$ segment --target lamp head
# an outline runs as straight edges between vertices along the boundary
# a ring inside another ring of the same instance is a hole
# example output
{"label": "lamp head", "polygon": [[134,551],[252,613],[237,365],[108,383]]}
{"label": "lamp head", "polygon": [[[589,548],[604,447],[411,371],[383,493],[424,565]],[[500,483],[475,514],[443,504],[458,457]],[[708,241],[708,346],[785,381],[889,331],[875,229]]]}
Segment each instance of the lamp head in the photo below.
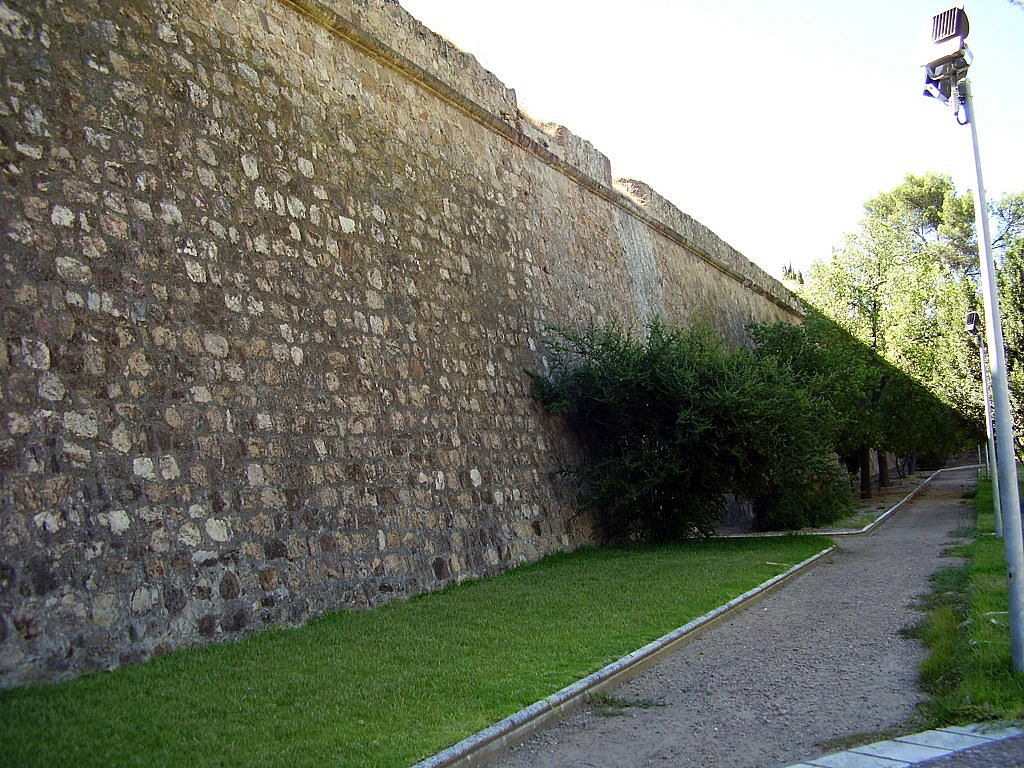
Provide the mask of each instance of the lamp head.
{"label": "lamp head", "polygon": [[963,7],[955,7],[932,16],[932,43],[939,44],[958,38],[961,47],[969,32],[969,22]]}
{"label": "lamp head", "polygon": [[935,15],[929,20],[922,36],[921,53],[925,70],[925,81],[924,94],[937,99],[945,103],[949,101],[954,83],[961,81],[974,58],[965,41],[969,31],[969,22],[966,13],[962,7],[954,7]]}
{"label": "lamp head", "polygon": [[980,320],[978,312],[973,310],[969,310],[966,315],[966,322],[965,331],[977,342],[980,335]]}

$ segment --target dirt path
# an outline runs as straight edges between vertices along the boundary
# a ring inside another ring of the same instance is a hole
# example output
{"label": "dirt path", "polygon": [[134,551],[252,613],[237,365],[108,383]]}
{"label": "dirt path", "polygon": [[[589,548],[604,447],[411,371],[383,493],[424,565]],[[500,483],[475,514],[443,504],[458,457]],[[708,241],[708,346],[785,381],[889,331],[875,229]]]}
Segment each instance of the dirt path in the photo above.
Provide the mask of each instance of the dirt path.
{"label": "dirt path", "polygon": [[941,473],[926,492],[869,536],[840,539],[837,551],[818,566],[794,579],[790,584],[695,639],[675,654],[612,693],[633,707],[586,710],[537,735],[490,765],[506,768],[532,766],[689,766],[742,768],[784,765],[847,745],[836,743],[857,735],[905,727],[921,697],[916,686],[916,669],[924,653],[918,642],[901,637],[900,629],[916,622],[915,598],[929,591],[928,575],[952,561],[941,557],[953,531],[970,523],[970,508],[960,497],[975,482],[975,470]]}

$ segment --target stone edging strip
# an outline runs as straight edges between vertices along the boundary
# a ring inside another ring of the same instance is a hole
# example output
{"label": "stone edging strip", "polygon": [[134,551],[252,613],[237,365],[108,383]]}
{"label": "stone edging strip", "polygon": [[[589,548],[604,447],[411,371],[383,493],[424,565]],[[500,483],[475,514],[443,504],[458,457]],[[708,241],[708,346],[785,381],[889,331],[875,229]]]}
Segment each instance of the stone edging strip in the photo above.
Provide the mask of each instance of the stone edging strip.
{"label": "stone edging strip", "polygon": [[942,468],[938,469],[914,488],[903,498],[872,522],[860,529],[797,531],[785,531],[734,533],[723,535],[717,538],[752,538],[775,537],[797,535],[844,536],[865,534],[870,533],[888,519],[892,514],[918,494],[940,473],[968,469],[978,469],[984,465],[979,464]]}
{"label": "stone edging strip", "polygon": [[550,696],[531,705],[487,728],[416,764],[413,768],[446,768],[450,766],[466,767],[476,765],[500,752],[521,742],[531,734],[582,706],[587,695],[615,685],[638,672],[657,659],[673,651],[692,635],[747,602],[761,597],[798,572],[812,565],[835,550],[829,547],[700,617],[674,630]]}

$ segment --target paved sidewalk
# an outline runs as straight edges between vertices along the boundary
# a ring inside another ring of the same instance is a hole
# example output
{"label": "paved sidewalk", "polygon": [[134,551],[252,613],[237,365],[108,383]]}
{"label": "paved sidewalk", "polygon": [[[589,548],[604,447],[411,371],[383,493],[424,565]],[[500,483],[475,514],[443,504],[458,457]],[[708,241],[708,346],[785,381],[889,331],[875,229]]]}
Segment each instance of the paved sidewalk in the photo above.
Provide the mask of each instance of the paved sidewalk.
{"label": "paved sidewalk", "polygon": [[926,766],[930,768],[1007,768],[1011,766],[1024,766],[1024,730],[1018,727],[1002,727],[979,724],[965,727],[950,727],[931,730],[874,743],[794,764],[787,768],[902,768]]}
{"label": "paved sidewalk", "polygon": [[491,762],[495,766],[689,766],[743,768],[789,765],[829,752],[829,745],[858,738],[871,742],[871,733],[914,730],[909,723],[921,698],[916,685],[916,669],[924,654],[920,644],[901,635],[900,630],[918,620],[914,601],[929,590],[929,575],[952,561],[941,558],[953,532],[970,523],[970,509],[961,497],[974,484],[975,472],[970,469],[941,474],[928,490],[870,535],[838,540],[839,549],[821,565],[795,577],[789,585],[705,632],[678,652],[612,692],[621,706],[618,713],[595,709],[574,715]]}
{"label": "paved sidewalk", "polygon": [[1024,736],[1017,736],[998,741],[990,745],[977,747],[949,756],[928,761],[918,765],[929,768],[1019,768],[1024,767]]}

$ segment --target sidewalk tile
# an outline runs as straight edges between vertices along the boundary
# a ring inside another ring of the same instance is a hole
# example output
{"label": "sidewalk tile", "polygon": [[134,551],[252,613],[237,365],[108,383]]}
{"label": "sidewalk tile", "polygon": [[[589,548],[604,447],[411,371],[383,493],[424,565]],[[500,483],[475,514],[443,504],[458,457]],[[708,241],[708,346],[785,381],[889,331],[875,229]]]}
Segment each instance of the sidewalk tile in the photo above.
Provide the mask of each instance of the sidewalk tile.
{"label": "sidewalk tile", "polygon": [[1024,729],[1016,727],[1001,727],[996,725],[980,723],[966,726],[952,726],[939,729],[947,732],[978,736],[990,740],[998,740],[1024,734]]}
{"label": "sidewalk tile", "polygon": [[893,740],[888,740],[854,748],[854,752],[913,763],[922,761],[950,754],[953,750],[942,748],[905,743]]}
{"label": "sidewalk tile", "polygon": [[809,763],[813,766],[824,768],[904,768],[912,764],[902,760],[893,760],[887,758],[852,752],[842,752],[814,759]]}
{"label": "sidewalk tile", "polygon": [[989,742],[991,740],[978,735],[958,733],[940,730],[931,730],[896,738],[897,741],[957,751]]}

